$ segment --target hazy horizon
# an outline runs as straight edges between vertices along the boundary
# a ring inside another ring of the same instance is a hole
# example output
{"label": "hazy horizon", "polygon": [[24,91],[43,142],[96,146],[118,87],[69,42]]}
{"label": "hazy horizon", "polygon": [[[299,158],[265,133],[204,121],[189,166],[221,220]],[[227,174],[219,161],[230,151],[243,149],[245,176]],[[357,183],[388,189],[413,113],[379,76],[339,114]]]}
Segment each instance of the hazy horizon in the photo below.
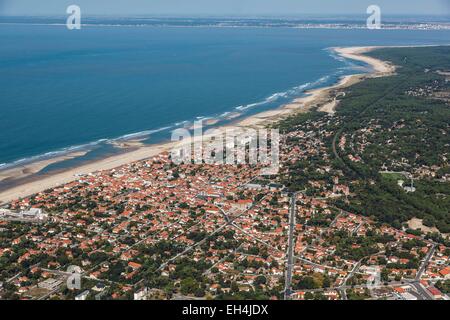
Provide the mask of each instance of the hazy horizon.
{"label": "hazy horizon", "polygon": [[[140,18],[244,18],[264,18],[294,19],[313,18],[322,19],[331,18],[337,19],[354,18],[366,18],[368,14],[322,14],[318,13],[298,14],[224,14],[193,14],[171,13],[163,14],[165,13],[155,14],[139,14],[102,13],[83,13],[83,16],[88,17],[106,17],[129,18],[137,17]],[[385,18],[421,18],[423,17],[450,18],[450,13],[446,14],[386,14],[382,16]],[[18,14],[9,14],[0,12],[0,16],[9,17],[66,17],[67,13],[61,14],[30,14],[24,13]]]}
{"label": "hazy horizon", "polygon": [[13,15],[30,15],[34,16],[49,15],[65,15],[66,8],[71,4],[79,5],[84,15],[97,15],[120,16],[134,15],[143,16],[281,16],[290,17],[310,15],[315,16],[339,16],[366,15],[366,10],[369,5],[375,4],[380,6],[383,15],[390,16],[450,16],[450,1],[444,0],[428,0],[425,4],[424,0],[398,0],[394,2],[389,0],[346,0],[342,1],[326,0],[305,1],[295,0],[193,0],[188,1],[182,0],[116,0],[112,1],[102,0],[42,0],[38,2],[30,0],[0,0],[0,15],[8,16]]}

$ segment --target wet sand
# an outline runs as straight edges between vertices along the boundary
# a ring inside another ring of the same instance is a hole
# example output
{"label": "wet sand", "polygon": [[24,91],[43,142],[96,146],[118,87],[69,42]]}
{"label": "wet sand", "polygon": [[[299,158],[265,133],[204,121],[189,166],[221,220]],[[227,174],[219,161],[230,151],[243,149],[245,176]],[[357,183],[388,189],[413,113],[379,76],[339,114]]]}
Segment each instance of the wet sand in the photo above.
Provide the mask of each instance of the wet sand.
{"label": "wet sand", "polygon": [[62,156],[44,160],[38,161],[28,164],[13,167],[13,168],[0,171],[0,182],[10,182],[15,180],[22,179],[39,172],[48,166],[52,164],[67,160],[73,159],[78,157],[85,156],[86,152],[81,151],[79,152],[75,152],[67,154]]}

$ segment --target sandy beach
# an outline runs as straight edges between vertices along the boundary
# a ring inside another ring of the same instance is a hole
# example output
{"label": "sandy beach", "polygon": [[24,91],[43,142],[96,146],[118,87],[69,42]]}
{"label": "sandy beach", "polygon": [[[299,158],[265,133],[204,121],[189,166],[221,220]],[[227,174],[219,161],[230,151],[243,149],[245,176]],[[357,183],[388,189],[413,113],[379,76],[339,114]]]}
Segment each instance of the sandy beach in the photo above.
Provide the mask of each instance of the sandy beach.
{"label": "sandy beach", "polygon": [[343,48],[337,47],[332,49],[339,55],[345,58],[364,62],[372,67],[373,72],[369,73],[343,76],[338,83],[332,86],[317,89],[305,92],[308,96],[296,99],[289,104],[283,106],[278,109],[260,113],[243,120],[238,124],[241,126],[263,126],[267,124],[281,119],[295,112],[306,112],[315,107],[324,112],[333,113],[338,103],[336,98],[342,90],[363,80],[372,77],[379,77],[391,75],[395,73],[395,66],[383,61],[363,55],[379,47],[353,47]]}
{"label": "sandy beach", "polygon": [[[349,48],[333,48],[337,54],[345,58],[362,61],[372,66],[373,72],[365,74],[358,74],[342,77],[338,83],[332,86],[309,91],[307,95],[277,109],[260,113],[221,128],[262,127],[286,117],[296,112],[306,112],[316,107],[321,111],[333,113],[338,104],[336,97],[346,88],[369,77],[387,76],[395,73],[395,67],[386,62],[369,57],[363,54],[380,47],[353,47]],[[18,198],[22,198],[78,179],[77,176],[93,172],[112,169],[130,163],[150,158],[164,151],[170,150],[176,143],[173,142],[154,145],[147,145],[133,144],[134,149],[119,155],[112,156],[74,168],[22,184],[0,192],[0,204],[4,204]],[[47,166],[47,163],[36,163],[21,168],[14,172],[0,172],[0,179],[17,179],[16,175],[25,174],[29,175],[38,172]]]}
{"label": "sandy beach", "polygon": [[84,151],[79,151],[56,157],[39,161],[33,162],[29,164],[12,167],[11,169],[7,169],[0,171],[0,182],[12,181],[24,178],[39,172],[43,169],[52,164],[67,160],[73,159],[79,157],[83,156],[87,153]]}

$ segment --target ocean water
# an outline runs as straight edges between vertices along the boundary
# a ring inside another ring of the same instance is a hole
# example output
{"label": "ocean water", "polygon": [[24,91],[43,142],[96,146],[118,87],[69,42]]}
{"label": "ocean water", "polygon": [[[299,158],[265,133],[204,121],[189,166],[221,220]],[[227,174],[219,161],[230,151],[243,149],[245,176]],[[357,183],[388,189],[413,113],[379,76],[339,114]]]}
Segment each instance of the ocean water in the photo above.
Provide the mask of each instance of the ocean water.
{"label": "ocean water", "polygon": [[127,139],[145,137],[147,144],[170,138],[170,130],[188,124],[197,119],[212,118],[227,121],[227,115],[238,112],[243,116],[280,106],[301,95],[308,89],[333,83],[342,75],[364,71],[368,67],[335,57],[328,48],[335,46],[450,44],[450,31],[389,30],[379,31],[358,29],[354,30],[275,28],[218,27],[132,26],[89,26],[72,32],[60,25],[28,24],[0,24],[0,163],[3,167],[52,156],[74,150],[90,149],[86,159],[116,152],[109,142],[115,139]]}

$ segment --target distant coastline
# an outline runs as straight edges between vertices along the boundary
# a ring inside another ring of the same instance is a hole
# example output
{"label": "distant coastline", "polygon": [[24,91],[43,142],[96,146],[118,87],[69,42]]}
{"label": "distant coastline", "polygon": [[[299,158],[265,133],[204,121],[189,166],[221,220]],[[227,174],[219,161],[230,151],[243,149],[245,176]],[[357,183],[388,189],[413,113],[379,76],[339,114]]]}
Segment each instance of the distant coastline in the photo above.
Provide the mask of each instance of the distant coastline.
{"label": "distant coastline", "polygon": [[[306,96],[295,100],[276,109],[259,113],[218,128],[263,127],[268,124],[276,122],[296,112],[306,112],[316,107],[321,111],[333,113],[337,105],[336,96],[337,92],[369,77],[387,76],[395,73],[395,67],[386,62],[372,58],[364,54],[380,47],[339,47],[331,49],[341,57],[366,63],[371,66],[373,72],[343,76],[338,83],[331,86],[308,91]],[[0,205],[18,198],[22,198],[78,179],[77,176],[103,170],[107,170],[150,158],[162,152],[169,150],[175,143],[169,142],[151,145],[142,145],[134,142],[131,149],[119,154],[98,160],[94,160],[79,166],[56,171],[42,176],[33,176],[41,167],[36,163],[25,166],[10,175],[23,174],[23,182],[6,189],[0,192]],[[59,157],[46,164],[65,160]]]}
{"label": "distant coastline", "polygon": [[[310,29],[367,29],[366,16],[357,16],[341,17],[316,17],[312,16],[298,17],[277,17],[199,17],[194,19],[186,17],[136,17],[124,19],[120,17],[106,16],[101,17],[93,16],[85,16],[81,27],[152,27],[209,28],[287,28]],[[387,30],[450,30],[450,24],[446,15],[441,16],[424,16],[418,23],[417,19],[409,17],[385,17],[382,29]],[[65,16],[48,16],[44,17],[34,16],[0,16],[0,24],[7,25],[12,25],[29,24],[27,25],[65,26]]]}

